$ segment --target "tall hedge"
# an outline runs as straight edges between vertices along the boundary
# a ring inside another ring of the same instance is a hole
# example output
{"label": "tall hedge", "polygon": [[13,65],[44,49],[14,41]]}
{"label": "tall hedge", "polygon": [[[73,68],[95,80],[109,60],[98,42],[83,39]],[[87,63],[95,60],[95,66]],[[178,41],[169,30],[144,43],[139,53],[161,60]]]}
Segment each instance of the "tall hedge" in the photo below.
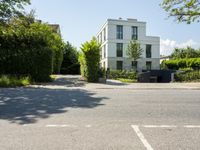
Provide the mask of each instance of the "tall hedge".
{"label": "tall hedge", "polygon": [[97,82],[98,80],[99,65],[100,59],[100,45],[94,37],[90,42],[86,42],[83,44],[82,45],[81,49],[82,53],[79,56],[79,60],[81,67],[81,75],[85,77],[86,78],[88,82]]}
{"label": "tall hedge", "polygon": [[[62,53],[62,42],[61,38],[56,35],[48,25],[42,24],[37,22],[33,22],[29,23],[26,19],[21,19],[17,18],[6,27],[1,25],[0,30],[0,74],[4,74],[27,75],[31,76],[32,79],[36,81],[46,81],[50,79],[50,75],[53,71],[53,66],[58,69],[62,61],[62,57],[60,53]],[[57,50],[59,54],[57,57]],[[56,67],[56,62],[58,64]]]}
{"label": "tall hedge", "polygon": [[181,68],[191,68],[195,70],[198,69],[200,69],[200,58],[192,58],[188,59],[181,59],[171,60],[167,60],[163,61],[161,66],[162,66],[163,69],[170,69],[177,70]]}

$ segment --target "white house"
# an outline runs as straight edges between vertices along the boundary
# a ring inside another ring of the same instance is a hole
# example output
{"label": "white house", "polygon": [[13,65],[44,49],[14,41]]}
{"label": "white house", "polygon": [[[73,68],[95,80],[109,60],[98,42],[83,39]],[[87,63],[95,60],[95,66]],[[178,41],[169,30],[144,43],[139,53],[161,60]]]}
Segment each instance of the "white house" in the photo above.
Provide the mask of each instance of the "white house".
{"label": "white house", "polygon": [[[138,21],[135,19],[131,19],[123,20],[120,18],[118,19],[108,19],[104,25],[101,28],[97,35],[98,42],[102,44],[101,47],[101,66],[105,68],[109,68],[112,70],[127,70],[136,69],[136,67],[138,71],[147,70],[159,70],[160,68],[160,37],[146,36],[146,22],[142,22]],[[135,62],[126,55],[127,46],[131,40],[138,40],[141,45],[142,50],[143,48],[143,53],[140,59]]]}

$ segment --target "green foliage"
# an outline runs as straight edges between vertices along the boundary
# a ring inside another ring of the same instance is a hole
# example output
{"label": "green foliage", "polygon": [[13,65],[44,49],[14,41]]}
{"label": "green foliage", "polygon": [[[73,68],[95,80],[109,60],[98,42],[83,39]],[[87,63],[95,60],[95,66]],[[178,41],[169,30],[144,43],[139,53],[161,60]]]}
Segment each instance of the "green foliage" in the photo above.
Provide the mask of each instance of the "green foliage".
{"label": "green foliage", "polygon": [[161,65],[162,69],[168,69],[179,70],[181,68],[191,68],[195,70],[200,68],[200,58],[192,58],[188,59],[181,59],[171,60],[167,60],[163,61]]}
{"label": "green foliage", "polygon": [[79,56],[79,60],[81,67],[81,75],[87,79],[87,81],[92,82],[97,82],[98,80],[99,63],[100,59],[100,45],[94,37],[90,42],[86,42],[83,44],[82,45],[81,49],[82,51]]}
{"label": "green foliage", "polygon": [[140,44],[137,40],[134,40],[130,41],[130,42],[127,49],[127,56],[128,54],[129,58],[133,58],[134,60],[135,61],[140,58],[141,58],[141,56],[143,52],[143,51],[140,46]]}
{"label": "green foliage", "polygon": [[111,70],[109,74],[109,78],[112,79],[116,79],[120,78],[129,79],[136,80],[137,78],[137,73],[133,71],[129,71],[123,70],[124,71],[116,70]]}
{"label": "green foliage", "polygon": [[196,81],[200,81],[200,71],[185,71],[187,72],[177,73],[175,75],[175,81],[181,82],[188,81],[186,82]]}
{"label": "green foliage", "polygon": [[19,16],[20,14],[20,16],[24,13],[22,12],[24,8],[22,7],[25,5],[30,4],[30,0],[1,0],[0,3],[0,23],[4,23],[8,21],[11,18],[15,16]]}
{"label": "green foliage", "polygon": [[76,48],[72,46],[68,41],[65,45],[64,52],[63,60],[61,68],[61,74],[79,74],[80,72],[80,65],[78,61],[78,56],[79,54]]}
{"label": "green foliage", "polygon": [[31,79],[28,77],[21,77],[6,75],[1,75],[0,78],[0,87],[9,87],[24,86],[29,85],[31,83]]}
{"label": "green foliage", "polygon": [[98,73],[98,77],[101,78],[106,78],[106,72],[105,68],[99,68]]}
{"label": "green foliage", "polygon": [[53,51],[53,73],[55,74],[59,74],[60,72],[61,66],[63,61],[63,57],[64,43],[62,41],[61,37],[57,34],[53,33],[52,39],[50,41],[51,48]]}
{"label": "green foliage", "polygon": [[200,50],[191,48],[192,47],[188,47],[186,48],[175,48],[174,52],[172,53],[170,57],[174,59],[178,59],[189,58],[196,58],[200,57]]}
{"label": "green foliage", "polygon": [[186,22],[188,24],[195,21],[199,22],[200,12],[200,4],[199,0],[164,0],[162,4],[161,5],[166,12],[168,12],[170,17],[175,17],[178,22]]}
{"label": "green foliage", "polygon": [[52,30],[48,25],[30,21],[30,18],[23,17],[21,18],[13,18],[8,27],[0,26],[0,67],[0,74],[7,74],[26,75],[30,76],[33,80],[38,81],[49,81],[53,70],[53,66],[55,66],[55,69],[59,69],[59,65],[61,64],[62,60],[61,56],[62,50],[62,45],[63,43],[60,37],[55,33]]}
{"label": "green foliage", "polygon": [[128,79],[122,78],[118,78],[116,79],[124,83],[136,83],[138,81],[135,79]]}

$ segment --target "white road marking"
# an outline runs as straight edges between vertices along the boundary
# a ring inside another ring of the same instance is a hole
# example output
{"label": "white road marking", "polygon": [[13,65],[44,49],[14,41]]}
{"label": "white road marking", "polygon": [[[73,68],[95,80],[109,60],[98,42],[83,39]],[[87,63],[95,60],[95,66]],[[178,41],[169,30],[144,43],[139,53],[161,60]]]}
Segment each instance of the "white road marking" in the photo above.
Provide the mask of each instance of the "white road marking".
{"label": "white road marking", "polygon": [[87,128],[91,128],[93,126],[89,125],[84,126]]}
{"label": "white road marking", "polygon": [[60,128],[69,127],[75,127],[72,125],[68,125],[64,124],[62,125],[46,125],[46,127],[56,127]]}
{"label": "white road marking", "polygon": [[145,138],[141,131],[140,132],[139,126],[135,125],[130,126],[132,127],[141,141],[146,148],[148,150],[153,150],[152,146],[151,146]]}
{"label": "white road marking", "polygon": [[148,128],[176,128],[178,126],[174,125],[143,125],[143,127]]}
{"label": "white road marking", "polygon": [[186,125],[183,127],[188,128],[200,128],[200,125]]}
{"label": "white road marking", "polygon": [[23,124],[24,127],[28,126],[28,124]]}

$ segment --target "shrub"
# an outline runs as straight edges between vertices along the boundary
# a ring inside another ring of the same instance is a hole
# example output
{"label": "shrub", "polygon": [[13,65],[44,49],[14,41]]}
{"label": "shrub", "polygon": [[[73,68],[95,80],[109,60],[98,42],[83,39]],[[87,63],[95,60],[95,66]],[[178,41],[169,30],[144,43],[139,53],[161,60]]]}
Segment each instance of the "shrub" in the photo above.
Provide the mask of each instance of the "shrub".
{"label": "shrub", "polygon": [[125,79],[133,79],[131,80],[137,79],[137,73],[136,72],[123,70],[124,71],[118,70],[111,70],[109,74],[109,78],[112,79],[124,78]]}
{"label": "shrub", "polygon": [[81,75],[85,77],[86,78],[88,82],[97,82],[99,77],[98,74],[99,70],[100,52],[100,43],[99,45],[95,38],[94,38],[89,42],[83,43],[81,48],[82,52],[79,57],[79,61],[81,65]]}
{"label": "shrub", "polygon": [[7,75],[4,75],[0,76],[0,87],[9,87],[24,86],[28,85],[32,82],[31,81],[29,77],[23,77],[11,76]]}
{"label": "shrub", "polygon": [[99,78],[106,78],[106,72],[105,68],[99,68],[98,75]]}
{"label": "shrub", "polygon": [[184,81],[200,81],[200,71],[185,71],[187,72],[180,73],[176,73],[175,76],[175,81],[183,82]]}
{"label": "shrub", "polygon": [[191,58],[189,59],[183,59],[171,60],[167,60],[163,61],[161,65],[163,69],[168,69],[179,70],[181,68],[194,68],[192,69],[196,70],[200,68],[200,58]]}

